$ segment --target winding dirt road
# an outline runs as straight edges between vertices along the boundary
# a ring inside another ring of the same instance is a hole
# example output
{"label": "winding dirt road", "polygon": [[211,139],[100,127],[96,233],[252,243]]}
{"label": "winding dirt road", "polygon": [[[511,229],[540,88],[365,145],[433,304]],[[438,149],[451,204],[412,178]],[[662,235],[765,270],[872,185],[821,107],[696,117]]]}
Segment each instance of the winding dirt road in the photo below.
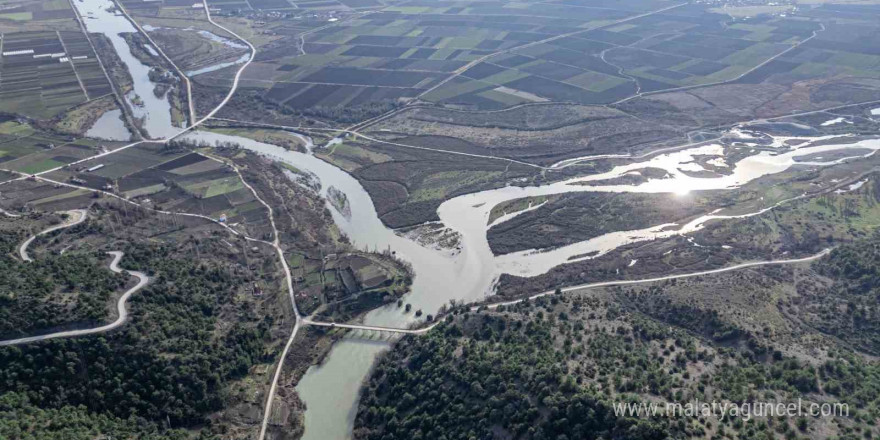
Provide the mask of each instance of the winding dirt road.
{"label": "winding dirt road", "polygon": [[19,254],[22,260],[28,262],[33,261],[28,254],[27,251],[28,246],[39,236],[45,235],[58,230],[78,225],[86,220],[87,215],[85,210],[79,210],[65,211],[69,216],[66,221],[58,225],[53,226],[30,237],[21,244],[19,248]]}
{"label": "winding dirt road", "polygon": [[147,285],[149,281],[149,277],[144,273],[135,271],[129,271],[119,268],[118,264],[124,254],[119,251],[107,252],[114,257],[109,266],[112,271],[116,273],[127,272],[139,279],[138,283],[121,295],[117,302],[117,319],[110,323],[102,326],[86,329],[73,330],[57,332],[43,335],[0,341],[0,346],[5,346],[16,345],[52,339],[73,337],[103,333],[114,329],[120,326],[126,322],[128,318],[128,311],[126,304],[130,296],[140,290]]}

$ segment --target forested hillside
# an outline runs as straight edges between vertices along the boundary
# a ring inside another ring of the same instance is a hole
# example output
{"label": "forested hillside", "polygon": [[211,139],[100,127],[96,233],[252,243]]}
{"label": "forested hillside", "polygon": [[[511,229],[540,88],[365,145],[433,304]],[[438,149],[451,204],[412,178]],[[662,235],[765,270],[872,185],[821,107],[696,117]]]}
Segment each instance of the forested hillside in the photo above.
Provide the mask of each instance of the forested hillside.
{"label": "forested hillside", "polygon": [[[354,431],[358,439],[472,439],[712,438],[719,439],[874,438],[878,433],[877,421],[880,413],[880,366],[843,346],[830,346],[815,357],[786,354],[794,348],[780,343],[770,333],[750,331],[748,310],[736,312],[740,322],[703,304],[699,300],[682,302],[670,295],[677,287],[669,282],[661,288],[640,290],[612,289],[551,296],[493,311],[468,312],[464,307],[425,337],[404,339],[379,363],[363,394]],[[695,400],[725,402],[837,402],[849,405],[848,417],[741,418],[629,417],[614,415],[613,404],[623,402],[689,402]],[[862,273],[867,263],[854,270],[846,255],[861,259],[871,246],[862,244],[840,250],[828,258],[827,274],[837,274],[835,266]],[[755,277],[743,277],[753,283],[750,290],[762,290]]]}
{"label": "forested hillside", "polygon": [[[153,439],[214,438],[223,431],[209,420],[220,410],[241,401],[237,385],[257,363],[273,361],[272,331],[278,327],[272,315],[258,313],[256,300],[272,301],[274,296],[256,299],[246,292],[258,279],[274,282],[271,258],[266,266],[243,267],[236,262],[238,257],[220,238],[194,230],[182,235],[180,225],[166,224],[174,240],[143,240],[132,234],[155,219],[129,212],[128,228],[115,229],[129,238],[109,245],[125,253],[119,267],[146,272],[151,277],[148,285],[129,299],[130,320],[117,330],[90,337],[58,339],[0,348],[0,438],[45,439]],[[112,320],[109,310],[117,306],[111,295],[133,282],[128,275],[108,271],[101,244],[114,236],[102,212],[93,212],[90,221],[80,229],[65,232],[59,243],[43,242],[51,249],[34,249],[35,262],[23,263],[9,256],[0,259],[0,278],[10,306],[0,309],[0,329],[18,328],[20,333],[40,332],[55,319],[69,319],[69,315],[54,316],[46,305],[79,291],[79,304],[90,305],[88,319],[103,322]],[[10,234],[10,240],[3,240],[8,254],[24,234]],[[75,242],[81,247],[59,256],[56,250]],[[109,216],[117,219],[112,206],[107,206]],[[152,231],[163,229],[153,224]]]}
{"label": "forested hillside", "polygon": [[251,317],[257,325],[236,325],[218,332],[217,319],[220,306],[230,301],[244,279],[205,261],[180,260],[164,258],[171,252],[168,248],[131,246],[127,251],[122,266],[149,268],[155,279],[141,294],[132,299],[132,322],[120,331],[101,337],[55,340],[0,350],[0,391],[17,391],[38,407],[59,409],[82,405],[94,412],[126,418],[132,415],[157,422],[170,421],[172,426],[189,426],[204,422],[205,415],[222,407],[224,386],[232,379],[243,376],[254,362],[266,359],[261,340],[270,323]]}
{"label": "forested hillside", "polygon": [[802,295],[803,301],[795,306],[797,313],[814,326],[824,332],[835,336],[859,349],[876,355],[880,353],[880,233],[876,233],[872,238],[841,246],[834,250],[828,257],[814,263],[812,268],[827,280],[804,279],[797,284],[798,293]]}

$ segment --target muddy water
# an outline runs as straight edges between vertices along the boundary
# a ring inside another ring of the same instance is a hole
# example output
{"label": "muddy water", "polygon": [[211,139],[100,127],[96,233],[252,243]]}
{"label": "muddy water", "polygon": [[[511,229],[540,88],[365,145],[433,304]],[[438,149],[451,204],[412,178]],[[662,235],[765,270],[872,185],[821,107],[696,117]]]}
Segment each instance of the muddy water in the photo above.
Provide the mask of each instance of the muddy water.
{"label": "muddy water", "polygon": [[[118,12],[109,12],[108,10],[116,11],[114,2],[110,0],[73,0],[73,4],[81,16],[86,27],[89,32],[102,34],[110,40],[116,52],[128,69],[133,81],[133,91],[126,96],[135,116],[144,119],[144,127],[151,138],[162,138],[172,136],[180,130],[175,128],[171,120],[171,106],[167,98],[157,98],[153,92],[155,85],[149,79],[150,66],[141,63],[132,53],[131,49],[121,34],[138,32],[134,25],[124,16]],[[135,104],[135,95],[143,104]]]}
{"label": "muddy water", "polygon": [[108,140],[123,141],[130,140],[132,136],[122,120],[122,111],[118,109],[106,112],[98,118],[89,130],[84,134],[88,137]]}
{"label": "muddy water", "polygon": [[[689,169],[697,155],[724,155],[721,145],[710,145],[661,155],[646,161],[616,167],[608,172],[537,187],[509,187],[462,196],[445,202],[438,210],[442,223],[462,233],[463,248],[479,253],[478,258],[492,259],[496,276],[505,273],[523,276],[535,276],[543,274],[559,264],[574,261],[573,257],[595,252],[591,259],[604,254],[625,244],[692,232],[700,228],[707,221],[742,217],[738,216],[707,216],[671,230],[665,225],[658,225],[643,230],[608,233],[593,239],[548,251],[526,251],[493,257],[488,247],[485,226],[492,207],[502,202],[518,198],[587,191],[608,192],[669,193],[680,194],[701,190],[719,190],[736,188],[762,176],[779,173],[795,165],[816,167],[835,165],[850,160],[872,156],[880,147],[880,140],[866,140],[846,145],[828,145],[809,147],[805,143],[799,148],[784,152],[762,151],[733,164],[732,174],[711,178],[700,178],[685,174],[682,170]],[[645,167],[663,168],[668,172],[667,178],[650,180],[640,185],[591,186],[590,183],[622,176],[627,173]],[[869,152],[825,162],[820,161],[796,162],[797,157],[849,149],[862,149]]]}
{"label": "muddy water", "polygon": [[[491,254],[486,237],[487,223],[492,207],[502,202],[524,197],[588,191],[658,193],[685,193],[690,191],[734,188],[766,175],[782,172],[793,166],[825,166],[840,163],[842,159],[825,162],[795,162],[797,157],[846,149],[858,148],[868,152],[854,157],[870,156],[880,149],[880,140],[867,140],[852,144],[809,147],[806,143],[795,149],[772,151],[751,149],[753,154],[735,163],[727,163],[733,174],[710,178],[691,177],[681,170],[694,171],[695,156],[717,156],[718,161],[724,160],[724,149],[719,145],[706,145],[660,155],[641,162],[619,166],[605,173],[563,181],[538,187],[508,187],[457,197],[442,204],[437,210],[442,222],[461,234],[462,252],[454,255],[423,247],[408,239],[397,235],[381,223],[369,196],[356,179],[343,171],[313,156],[243,138],[207,132],[187,134],[188,139],[212,142],[235,142],[250,150],[293,165],[317,176],[322,183],[322,196],[331,185],[348,195],[351,216],[343,216],[328,204],[338,226],[357,246],[372,250],[389,250],[411,264],[416,274],[411,292],[403,300],[428,314],[433,313],[451,299],[467,301],[479,300],[492,293],[494,283],[502,273],[530,276],[542,274],[576,256],[594,252],[600,255],[629,243],[687,233],[700,229],[706,222],[757,215],[773,207],[753,213],[734,215],[711,213],[683,225],[656,225],[642,230],[614,232],[579,243],[543,252],[528,251],[498,256]],[[359,341],[353,338],[335,346],[323,364],[310,369],[296,388],[307,407],[304,440],[332,440],[349,438],[357,403],[359,386],[368,373],[376,355],[388,346],[382,343]],[[639,185],[589,186],[594,182],[614,178],[645,167],[662,168],[669,174],[663,179],[653,179]],[[369,312],[364,321],[368,324],[386,326],[405,326],[415,319],[393,305]],[[778,148],[785,139],[777,137],[772,144]],[[504,216],[508,221],[516,215]]]}
{"label": "muddy water", "polygon": [[190,77],[212,72],[236,65],[242,64],[248,61],[250,54],[246,54],[234,61],[220,63],[212,65],[198,69],[184,72],[186,73],[184,74]]}
{"label": "muddy water", "polygon": [[345,439],[349,437],[353,427],[355,418],[361,385],[367,377],[376,356],[390,348],[391,342],[384,340],[361,339],[362,336],[370,337],[355,331],[355,334],[336,343],[327,357],[333,360],[310,368],[296,387],[297,392],[306,404],[304,439]]}

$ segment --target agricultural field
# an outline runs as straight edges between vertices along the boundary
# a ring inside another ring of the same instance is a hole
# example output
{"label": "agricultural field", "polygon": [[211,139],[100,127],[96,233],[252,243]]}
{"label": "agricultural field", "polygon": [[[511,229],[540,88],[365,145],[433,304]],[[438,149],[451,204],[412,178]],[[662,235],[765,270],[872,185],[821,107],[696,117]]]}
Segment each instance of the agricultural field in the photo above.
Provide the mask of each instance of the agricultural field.
{"label": "agricultural field", "polygon": [[94,189],[105,190],[147,206],[167,211],[192,213],[218,219],[225,216],[230,226],[240,225],[247,230],[261,230],[266,227],[267,217],[263,207],[243,184],[237,174],[222,162],[179,148],[169,147],[158,144],[143,144],[102,158],[81,163],[72,168],[66,168],[47,174],[48,178]]}
{"label": "agricultural field", "polygon": [[[372,138],[413,146],[509,158],[545,166],[574,157],[597,154],[638,154],[657,148],[720,137],[719,128],[747,121],[880,99],[880,57],[873,53],[879,20],[876,6],[820,5],[750,17],[734,17],[698,4],[678,6],[675,2],[630,0],[618,2],[546,2],[538,4],[452,1],[391,4],[365,14],[338,9],[326,14],[284,11],[268,12],[256,6],[217,13],[218,18],[258,43],[257,58],[245,71],[238,92],[218,116],[240,120],[331,127],[355,127]],[[230,82],[232,68],[195,76],[197,106],[210,106]]]}
{"label": "agricultural field", "polygon": [[[413,99],[422,95],[473,61],[496,52],[531,43],[537,39],[557,36],[567,31],[599,27],[608,22],[633,16],[667,4],[662,2],[627,1],[619,8],[586,8],[562,5],[552,7],[502,3],[482,5],[465,2],[410,2],[403,6],[388,6],[377,12],[331,18],[333,25],[320,27],[306,36],[304,44],[298,43],[299,35],[289,35],[282,26],[269,21],[266,27],[283,38],[262,50],[257,64],[245,74],[247,86],[262,89],[265,99],[294,109],[351,107]],[[292,46],[301,48],[300,53],[291,50]],[[555,10],[548,16],[547,9]]]}
{"label": "agricultural field", "polygon": [[114,149],[123,143],[102,141],[73,136],[56,134],[44,131],[29,124],[11,120],[0,123],[0,169],[10,170],[21,173],[31,174],[40,172],[57,167],[94,155],[105,149]]}
{"label": "agricultural field", "polygon": [[0,112],[22,115],[37,119],[50,119],[59,116],[71,108],[112,94],[111,84],[104,73],[89,40],[78,24],[68,1],[53,0],[40,2],[33,1],[3,2],[0,12]]}
{"label": "agricultural field", "polygon": [[369,310],[385,303],[391,302],[406,293],[411,281],[409,274],[394,260],[385,255],[358,253],[352,253],[341,255],[332,255],[319,266],[312,263],[312,272],[305,273],[300,284],[304,291],[300,296],[306,304],[310,304],[309,292],[314,291],[321,300],[322,305],[315,309],[321,316],[335,320],[347,320],[365,310]]}
{"label": "agricultural field", "polygon": [[[274,17],[290,15],[294,16],[307,11],[312,13],[350,11],[384,7],[386,3],[397,3],[395,2],[380,2],[376,0],[235,0],[213,0],[208,3],[218,16],[241,16],[255,14],[264,14],[270,17]],[[171,10],[196,9],[195,5],[202,6],[199,2],[192,0],[156,0],[152,1],[136,0],[121,0],[126,9],[138,15],[160,17],[172,15]]]}
{"label": "agricultural field", "polygon": [[[328,109],[348,109],[383,105],[392,106],[418,101],[471,110],[496,110],[522,104],[552,102],[605,105],[665,91],[726,83],[745,84],[799,81],[836,74],[875,79],[878,60],[869,55],[875,22],[864,16],[852,34],[841,35],[852,21],[838,10],[822,7],[795,15],[766,15],[745,19],[711,12],[702,5],[678,5],[671,2],[634,0],[597,5],[573,1],[536,4],[453,2],[410,2],[400,6],[392,5],[366,15],[350,15],[306,33],[299,27],[295,35],[284,31],[287,22],[302,22],[302,17],[292,16],[254,26],[278,39],[262,48],[256,62],[245,74],[245,87],[274,105],[311,116],[340,118]],[[869,57],[846,55],[863,52]]]}
{"label": "agricultural field", "polygon": [[47,0],[43,1],[25,0],[1,0],[0,5],[0,33],[24,31],[76,31],[80,29],[75,19],[74,13],[68,0]]}
{"label": "agricultural field", "polygon": [[708,13],[699,5],[679,7],[595,29],[576,29],[557,37],[547,35],[531,44],[483,60],[452,81],[424,95],[426,101],[485,109],[499,108],[519,103],[548,101],[562,101],[586,104],[609,104],[637,95],[676,88],[735,80],[752,69],[798,44],[820,29],[820,24],[806,20],[771,19],[762,21],[761,25],[732,23],[715,14]]}

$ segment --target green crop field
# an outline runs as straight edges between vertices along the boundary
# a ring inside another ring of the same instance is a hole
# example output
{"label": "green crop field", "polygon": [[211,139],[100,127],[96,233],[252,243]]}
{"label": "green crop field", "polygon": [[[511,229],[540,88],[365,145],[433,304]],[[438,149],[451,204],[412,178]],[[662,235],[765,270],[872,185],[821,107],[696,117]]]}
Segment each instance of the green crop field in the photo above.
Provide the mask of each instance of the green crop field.
{"label": "green crop field", "polygon": [[[294,110],[309,110],[321,116],[336,108],[358,109],[381,103],[394,106],[416,100],[480,110],[496,110],[531,101],[571,102],[588,105],[607,105],[644,93],[725,82],[761,82],[772,76],[794,80],[790,73],[805,74],[798,66],[815,61],[793,59],[816,43],[801,44],[814,36],[817,42],[832,30],[823,30],[817,17],[767,16],[759,20],[731,20],[697,5],[673,6],[670,2],[626,0],[596,8],[583,7],[579,2],[534,4],[516,2],[433,4],[424,2],[385,6],[372,14],[336,22],[305,38],[301,52],[276,50],[262,56],[243,76],[267,100]],[[845,47],[833,51],[826,43],[819,52],[834,52],[819,62],[853,74],[867,74],[878,65],[872,55],[863,57],[848,55]],[[272,29],[287,29],[284,23]]]}

